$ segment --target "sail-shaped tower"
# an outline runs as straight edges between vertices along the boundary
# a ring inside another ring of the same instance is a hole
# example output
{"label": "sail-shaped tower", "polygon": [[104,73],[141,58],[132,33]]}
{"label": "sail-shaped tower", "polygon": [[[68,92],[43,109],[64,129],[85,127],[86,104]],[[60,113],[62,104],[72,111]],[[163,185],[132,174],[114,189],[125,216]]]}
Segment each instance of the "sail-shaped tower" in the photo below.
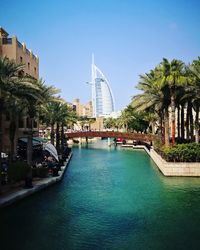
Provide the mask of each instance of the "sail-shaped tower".
{"label": "sail-shaped tower", "polygon": [[114,110],[115,103],[114,102],[114,97],[108,81],[102,72],[94,63],[94,55],[92,55],[92,74],[91,78],[92,90],[92,97],[93,113],[93,117],[102,117],[110,114],[115,111]]}

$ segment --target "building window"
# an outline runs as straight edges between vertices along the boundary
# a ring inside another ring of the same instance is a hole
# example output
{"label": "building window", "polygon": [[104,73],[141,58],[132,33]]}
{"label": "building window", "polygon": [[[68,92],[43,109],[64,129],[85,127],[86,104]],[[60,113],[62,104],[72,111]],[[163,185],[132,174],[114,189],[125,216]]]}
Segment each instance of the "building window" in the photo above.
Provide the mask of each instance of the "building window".
{"label": "building window", "polygon": [[23,59],[20,55],[20,63],[24,62],[23,61]]}
{"label": "building window", "polygon": [[28,68],[30,71],[30,63],[28,61]]}
{"label": "building window", "polygon": [[34,67],[34,72],[36,75],[36,67]]}
{"label": "building window", "polygon": [[22,70],[21,69],[18,73],[19,78],[20,77],[23,77],[24,75],[24,71]]}
{"label": "building window", "polygon": [[3,44],[12,44],[12,38],[3,38],[2,41]]}

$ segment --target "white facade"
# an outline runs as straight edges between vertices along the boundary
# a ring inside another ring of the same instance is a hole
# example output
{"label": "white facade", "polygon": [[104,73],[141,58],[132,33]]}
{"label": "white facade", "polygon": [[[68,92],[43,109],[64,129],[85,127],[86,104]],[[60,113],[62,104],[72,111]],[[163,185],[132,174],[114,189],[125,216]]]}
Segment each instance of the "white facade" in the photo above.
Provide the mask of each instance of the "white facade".
{"label": "white facade", "polygon": [[110,115],[105,115],[104,118],[114,118],[115,119],[121,116],[122,112],[120,111],[116,111],[109,114]]}
{"label": "white facade", "polygon": [[94,58],[92,61],[92,82],[91,80],[92,88],[92,97],[93,113],[93,117],[103,117],[112,113],[113,111],[114,113],[114,99],[113,94],[108,81],[104,75],[101,71],[94,63]]}

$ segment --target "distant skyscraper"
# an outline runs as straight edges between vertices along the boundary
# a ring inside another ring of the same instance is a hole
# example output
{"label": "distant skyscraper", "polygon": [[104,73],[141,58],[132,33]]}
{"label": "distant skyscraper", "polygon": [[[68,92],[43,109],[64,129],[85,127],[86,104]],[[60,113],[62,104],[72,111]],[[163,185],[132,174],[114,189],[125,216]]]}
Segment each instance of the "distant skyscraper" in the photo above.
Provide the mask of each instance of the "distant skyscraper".
{"label": "distant skyscraper", "polygon": [[115,106],[113,94],[108,81],[104,75],[101,71],[94,63],[94,57],[92,54],[92,78],[91,82],[92,86],[92,96],[93,116],[96,117],[103,117],[103,116],[111,114],[114,110],[114,104]]}

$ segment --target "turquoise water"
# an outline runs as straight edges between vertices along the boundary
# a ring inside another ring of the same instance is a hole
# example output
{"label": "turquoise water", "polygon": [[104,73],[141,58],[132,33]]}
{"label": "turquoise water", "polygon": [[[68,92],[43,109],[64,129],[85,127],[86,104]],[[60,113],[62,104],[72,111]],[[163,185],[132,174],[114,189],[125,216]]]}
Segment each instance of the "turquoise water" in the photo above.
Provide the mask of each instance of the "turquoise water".
{"label": "turquoise water", "polygon": [[0,211],[0,249],[38,250],[91,249],[133,249],[138,250],[155,249],[200,249],[200,178],[166,178],[160,173],[155,165],[144,151],[140,150],[108,149],[105,140],[98,143],[90,145],[86,148],[73,148],[74,154],[62,182]]}

